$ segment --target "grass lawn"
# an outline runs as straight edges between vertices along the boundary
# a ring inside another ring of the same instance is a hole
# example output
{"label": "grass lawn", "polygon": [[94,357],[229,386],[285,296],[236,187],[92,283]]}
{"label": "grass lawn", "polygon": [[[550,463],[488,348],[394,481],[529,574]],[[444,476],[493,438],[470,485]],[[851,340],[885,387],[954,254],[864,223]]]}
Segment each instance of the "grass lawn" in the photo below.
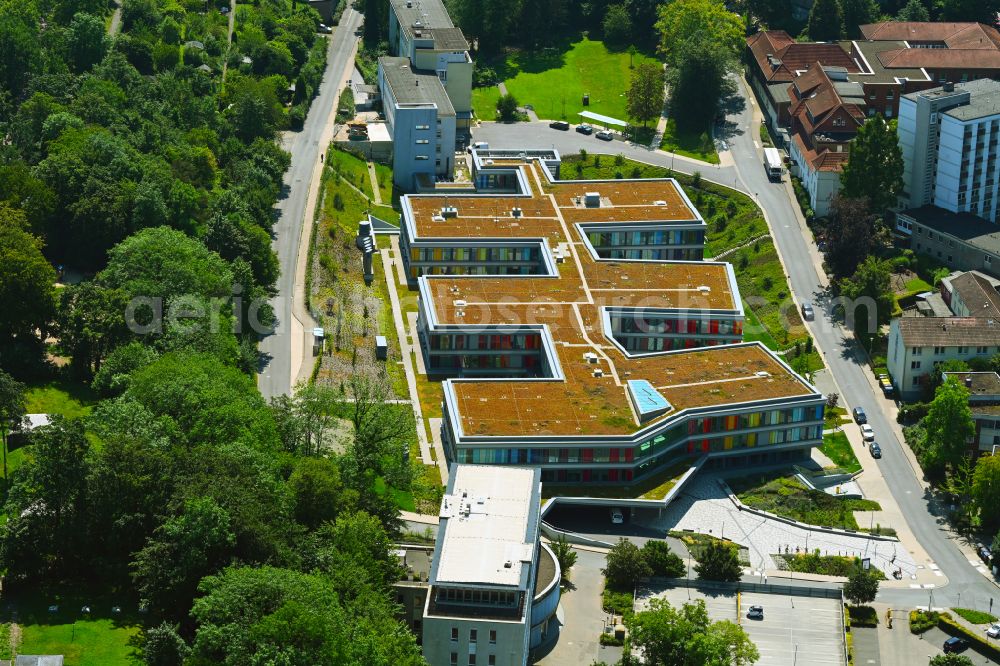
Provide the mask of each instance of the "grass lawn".
{"label": "grass lawn", "polygon": [[952,608],[953,611],[967,621],[973,624],[990,624],[995,622],[999,619],[996,616],[986,612],[965,608]]}
{"label": "grass lawn", "polygon": [[491,121],[495,119],[496,115],[496,104],[500,96],[500,92],[498,86],[490,86],[486,87],[474,88],[472,91],[472,100],[473,108],[476,118],[482,121]]}
{"label": "grass lawn", "polygon": [[685,530],[670,530],[667,535],[676,538],[683,542],[694,560],[700,561],[700,556],[707,547],[713,543],[720,542],[730,544],[738,549],[740,562],[747,567],[750,563],[749,558],[749,552],[747,548],[737,543],[708,534],[693,532]]}
{"label": "grass lawn", "polygon": [[135,657],[138,651],[130,644],[140,631],[137,625],[121,625],[110,619],[94,619],[52,624],[31,624],[21,625],[22,641],[18,650],[18,654],[64,654],[66,666],[123,666],[142,663]]}
{"label": "grass lawn", "polygon": [[847,473],[853,473],[861,470],[862,466],[856,457],[845,433],[841,432],[835,432],[824,436],[820,451],[829,458],[833,462],[835,466],[840,468]]}
{"label": "grass lawn", "polygon": [[711,128],[707,129],[704,134],[690,133],[682,133],[677,130],[674,120],[670,119],[667,123],[660,146],[661,149],[687,157],[715,164],[719,164],[719,157],[716,151],[714,142],[711,137]]}
{"label": "grass lawn", "polygon": [[27,392],[27,413],[59,414],[67,418],[77,418],[88,415],[99,398],[86,384],[60,379],[42,384],[29,385]]}
{"label": "grass lawn", "polygon": [[[509,93],[515,96],[520,105],[532,104],[539,117],[546,119],[564,119],[575,123],[579,120],[578,113],[586,109],[581,101],[584,94],[590,94],[590,102],[587,110],[627,121],[625,92],[631,79],[630,58],[627,52],[610,52],[602,42],[585,38],[562,49],[554,48],[531,53],[521,52],[510,54],[499,70]],[[474,105],[478,116],[488,120],[492,119],[496,98],[490,104],[489,93],[474,91]],[[637,53],[632,61],[635,66],[654,59]],[[479,115],[488,110],[488,115]]]}
{"label": "grass lawn", "polygon": [[793,476],[785,476],[780,471],[729,480],[729,485],[740,500],[748,506],[808,524],[846,529],[859,529],[853,512],[881,510],[880,504],[871,500],[837,498],[822,492],[809,489]]}
{"label": "grass lawn", "polygon": [[851,422],[852,420],[847,414],[846,408],[838,406],[833,408],[827,407],[825,408],[824,417],[825,418],[824,429],[830,429],[835,428]]}

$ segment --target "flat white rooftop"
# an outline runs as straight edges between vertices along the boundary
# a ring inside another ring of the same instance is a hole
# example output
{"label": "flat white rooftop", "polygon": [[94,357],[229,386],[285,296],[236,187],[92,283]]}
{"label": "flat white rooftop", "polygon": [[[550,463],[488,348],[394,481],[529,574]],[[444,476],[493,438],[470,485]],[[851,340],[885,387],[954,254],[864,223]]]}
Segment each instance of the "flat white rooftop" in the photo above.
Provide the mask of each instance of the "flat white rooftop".
{"label": "flat white rooftop", "polygon": [[439,551],[436,574],[430,583],[510,586],[516,588],[527,584],[527,577],[522,575],[534,556],[537,525],[539,472],[534,469],[471,465],[454,465],[448,494],[443,497],[440,514],[443,530],[439,540]]}

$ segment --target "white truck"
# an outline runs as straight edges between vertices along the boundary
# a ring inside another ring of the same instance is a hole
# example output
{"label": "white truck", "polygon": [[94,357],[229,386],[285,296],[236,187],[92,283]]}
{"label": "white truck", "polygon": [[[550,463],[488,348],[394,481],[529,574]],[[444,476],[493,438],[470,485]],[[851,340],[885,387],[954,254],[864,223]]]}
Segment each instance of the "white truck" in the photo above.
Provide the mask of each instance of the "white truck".
{"label": "white truck", "polygon": [[764,165],[768,178],[773,181],[781,181],[783,170],[783,163],[778,149],[773,147],[766,147],[764,150]]}

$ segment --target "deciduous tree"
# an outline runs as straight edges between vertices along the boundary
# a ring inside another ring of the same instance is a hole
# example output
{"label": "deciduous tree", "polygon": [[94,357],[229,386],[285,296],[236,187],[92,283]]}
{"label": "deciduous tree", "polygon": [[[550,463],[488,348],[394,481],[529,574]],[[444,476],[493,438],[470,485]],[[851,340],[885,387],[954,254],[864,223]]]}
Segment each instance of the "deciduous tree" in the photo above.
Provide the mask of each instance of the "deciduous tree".
{"label": "deciduous tree", "polygon": [[850,575],[844,585],[843,590],[845,597],[855,605],[859,605],[868,604],[875,600],[879,586],[879,579],[873,570],[865,570],[858,566]]}
{"label": "deciduous tree", "polygon": [[512,94],[508,93],[499,97],[496,104],[497,119],[503,122],[512,122],[517,120],[517,114],[518,102]]}
{"label": "deciduous tree", "polygon": [[602,23],[605,41],[609,46],[616,47],[621,47],[629,43],[631,39],[632,27],[632,22],[625,4],[616,4],[609,6]]}
{"label": "deciduous tree", "polygon": [[685,603],[679,609],[663,599],[652,599],[648,609],[629,617],[625,621],[631,633],[631,645],[639,649],[642,656],[637,662],[647,666],[747,666],[755,662],[760,656],[756,647],[741,627],[729,621],[710,622],[704,600]]}
{"label": "deciduous tree", "polygon": [[727,9],[721,0],[677,0],[660,6],[656,28],[660,35],[660,51],[666,56],[668,64],[675,67],[680,65],[681,53],[678,48],[696,37],[711,50],[722,50],[724,58],[735,59],[744,46],[744,28],[740,17]]}
{"label": "deciduous tree", "polygon": [[843,197],[867,200],[870,210],[876,214],[881,214],[887,209],[895,205],[902,188],[903,163],[894,122],[887,122],[879,113],[860,126],[852,145],[848,159],[840,176]]}
{"label": "deciduous tree", "polygon": [[810,38],[815,41],[836,41],[844,35],[844,14],[840,0],[816,0],[813,4],[809,14],[806,30]]}
{"label": "deciduous tree", "polygon": [[839,284],[840,296],[844,298],[843,311],[848,323],[858,336],[870,336],[875,334],[881,326],[889,322],[893,312],[894,300],[891,284],[891,270],[888,262],[869,256],[857,267],[852,277],[843,279]]}
{"label": "deciduous tree", "polygon": [[922,0],[909,0],[896,16],[897,21],[918,22],[926,22],[930,20],[930,16],[927,8]]}
{"label": "deciduous tree", "polygon": [[655,540],[651,539],[644,544],[642,550],[643,557],[649,565],[654,576],[671,577],[682,577],[685,572],[685,563],[676,553],[672,552],[666,541]]}
{"label": "deciduous tree", "polygon": [[560,567],[562,580],[569,580],[569,571],[575,564],[577,560],[577,554],[572,548],[571,544],[566,540],[565,536],[561,535],[549,543],[550,546]]}
{"label": "deciduous tree", "polygon": [[734,69],[736,61],[729,49],[707,38],[704,33],[695,33],[672,47],[671,54],[675,64],[669,71],[670,105],[670,115],[675,121],[679,130],[689,134],[706,133],[719,110],[720,99],[729,88],[728,74]]}
{"label": "deciduous tree", "polygon": [[922,461],[930,474],[940,474],[948,467],[957,466],[962,457],[969,455],[969,447],[968,440],[975,434],[975,427],[968,401],[970,392],[956,379],[950,376],[937,390],[926,417],[922,421],[926,434],[925,446]]}
{"label": "deciduous tree", "polygon": [[621,537],[618,542],[609,551],[606,557],[606,565],[602,572],[607,579],[609,586],[614,588],[631,590],[638,581],[651,575],[652,569],[644,557],[642,552],[633,542]]}
{"label": "deciduous tree", "polygon": [[740,579],[743,572],[739,561],[737,545],[719,540],[713,540],[701,549],[698,563],[695,568],[699,578],[707,580],[724,581],[734,582]]}
{"label": "deciduous tree", "polygon": [[42,254],[42,242],[27,232],[27,220],[22,211],[0,205],[0,299],[0,341],[10,341],[17,337],[32,337],[37,329],[44,333],[50,330],[55,313],[54,285],[56,278],[55,271]]}
{"label": "deciduous tree", "polygon": [[0,436],[2,436],[3,458],[3,470],[5,482],[8,475],[7,463],[8,437],[11,431],[21,425],[27,411],[26,392],[26,386],[2,370],[0,370]]}
{"label": "deciduous tree", "polygon": [[824,240],[826,244],[824,259],[827,269],[836,281],[854,274],[862,260],[876,249],[876,217],[869,213],[866,201],[837,195],[833,200]]}
{"label": "deciduous tree", "polygon": [[972,500],[985,527],[995,529],[1000,526],[1000,512],[998,508],[1000,504],[1000,456],[994,454],[982,456],[977,460],[973,474],[972,489]]}
{"label": "deciduous tree", "polygon": [[627,112],[630,117],[642,122],[644,127],[650,120],[659,118],[663,110],[664,100],[664,74],[662,66],[658,63],[648,62],[643,62],[633,70],[630,86],[627,92]]}

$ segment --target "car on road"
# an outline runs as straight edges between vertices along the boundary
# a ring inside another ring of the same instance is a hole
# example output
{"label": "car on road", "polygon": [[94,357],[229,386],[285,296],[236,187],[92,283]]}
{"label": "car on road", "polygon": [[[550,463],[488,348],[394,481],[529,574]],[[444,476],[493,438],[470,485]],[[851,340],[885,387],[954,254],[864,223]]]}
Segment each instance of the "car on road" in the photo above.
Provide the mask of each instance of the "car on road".
{"label": "car on road", "polygon": [[801,306],[801,310],[803,319],[807,321],[813,321],[815,316],[813,307],[810,302],[803,302]]}
{"label": "car on road", "polygon": [[757,605],[750,606],[746,615],[747,619],[757,619],[764,620],[764,611],[763,606]]}
{"label": "car on road", "polygon": [[613,134],[607,130],[603,130],[596,133],[596,138],[607,141],[613,141]]}
{"label": "car on road", "polygon": [[323,23],[320,23],[318,27],[318,31],[325,34],[329,34],[332,33],[332,28]]}
{"label": "car on road", "polygon": [[874,429],[870,425],[866,423],[861,425],[860,429],[863,437],[863,440],[867,442],[874,441],[875,437]]}
{"label": "car on road", "polygon": [[1000,624],[992,624],[986,631],[988,637],[993,638],[1000,638]]}
{"label": "car on road", "polygon": [[575,129],[576,132],[581,133],[587,135],[593,134],[594,128],[587,124],[579,124]]}
{"label": "car on road", "polygon": [[555,129],[564,131],[568,131],[571,125],[566,121],[554,121],[549,124],[549,127]]}
{"label": "car on road", "polygon": [[887,374],[882,373],[878,375],[878,381],[883,393],[887,397],[891,397],[894,392],[894,388],[891,380]]}
{"label": "car on road", "polygon": [[943,652],[947,653],[956,652],[960,652],[968,648],[969,644],[967,640],[957,637],[951,637],[946,640],[943,645]]}
{"label": "car on road", "polygon": [[624,517],[622,511],[619,509],[615,508],[610,511],[612,525],[613,524],[619,525],[624,523]]}
{"label": "car on road", "polygon": [[879,444],[873,441],[869,446],[869,450],[872,457],[878,459],[882,457],[882,451]]}
{"label": "car on road", "polygon": [[860,407],[856,407],[852,410],[852,414],[855,421],[859,425],[867,423],[867,417],[865,411]]}

